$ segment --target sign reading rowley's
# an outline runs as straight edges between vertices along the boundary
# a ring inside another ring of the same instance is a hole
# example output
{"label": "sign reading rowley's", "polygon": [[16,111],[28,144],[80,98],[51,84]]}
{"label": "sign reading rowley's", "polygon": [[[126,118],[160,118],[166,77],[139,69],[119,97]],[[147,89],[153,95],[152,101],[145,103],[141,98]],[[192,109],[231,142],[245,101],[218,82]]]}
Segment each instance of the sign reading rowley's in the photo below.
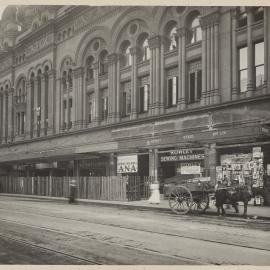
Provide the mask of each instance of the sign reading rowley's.
{"label": "sign reading rowley's", "polygon": [[170,152],[163,154],[165,155],[160,156],[160,161],[163,162],[169,162],[194,160],[204,160],[205,157],[204,150],[194,149],[181,149],[177,150],[171,150]]}
{"label": "sign reading rowley's", "polygon": [[117,161],[117,173],[136,173],[138,170],[138,160],[137,155],[125,155],[121,156],[118,156]]}

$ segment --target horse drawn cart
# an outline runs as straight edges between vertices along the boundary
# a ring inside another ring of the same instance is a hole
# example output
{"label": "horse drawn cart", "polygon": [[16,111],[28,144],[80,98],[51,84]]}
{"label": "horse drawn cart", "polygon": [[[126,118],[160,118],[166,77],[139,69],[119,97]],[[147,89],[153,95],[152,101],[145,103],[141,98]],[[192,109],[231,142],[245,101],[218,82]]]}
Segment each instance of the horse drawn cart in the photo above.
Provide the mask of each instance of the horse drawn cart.
{"label": "horse drawn cart", "polygon": [[164,186],[164,194],[168,199],[170,208],[174,213],[179,214],[186,214],[189,212],[204,213],[209,206],[210,194],[214,194],[214,186],[210,182],[210,177],[200,177],[188,179],[180,179],[178,176],[170,178],[165,179]]}

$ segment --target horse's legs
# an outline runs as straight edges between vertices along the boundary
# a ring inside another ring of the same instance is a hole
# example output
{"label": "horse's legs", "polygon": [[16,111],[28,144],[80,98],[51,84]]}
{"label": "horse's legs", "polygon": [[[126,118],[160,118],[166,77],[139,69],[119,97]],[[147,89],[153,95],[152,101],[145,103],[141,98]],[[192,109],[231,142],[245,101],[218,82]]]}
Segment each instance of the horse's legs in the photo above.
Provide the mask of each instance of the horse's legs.
{"label": "horse's legs", "polygon": [[223,204],[221,204],[222,214],[224,217],[226,213],[224,209]]}
{"label": "horse's legs", "polygon": [[244,201],[244,210],[243,217],[247,217],[247,209],[248,201]]}
{"label": "horse's legs", "polygon": [[233,203],[232,205],[234,208],[236,213],[239,213],[238,204],[237,203]]}

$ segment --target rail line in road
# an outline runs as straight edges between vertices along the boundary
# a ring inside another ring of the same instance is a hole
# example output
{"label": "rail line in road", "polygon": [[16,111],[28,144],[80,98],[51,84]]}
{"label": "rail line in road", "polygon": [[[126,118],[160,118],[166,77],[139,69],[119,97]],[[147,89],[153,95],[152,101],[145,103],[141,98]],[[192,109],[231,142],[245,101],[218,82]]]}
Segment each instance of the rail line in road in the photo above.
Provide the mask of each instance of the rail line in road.
{"label": "rail line in road", "polygon": [[[208,239],[200,237],[190,236],[185,234],[164,232],[157,231],[145,229],[146,228],[135,228],[118,224],[107,223],[103,222],[98,222],[92,221],[73,218],[67,217],[62,217],[54,215],[34,213],[30,213],[25,211],[14,211],[12,212],[26,214],[36,216],[40,216],[53,218],[61,220],[66,220],[78,222],[83,223],[99,225],[118,228],[124,229],[132,231],[137,231],[142,232],[159,235],[174,237],[180,238],[189,239],[206,242],[230,246],[245,248],[257,250],[268,251],[270,251],[270,247],[268,248],[255,247],[254,245],[246,245],[237,243],[233,243],[222,241]],[[14,221],[12,221],[0,218],[0,220],[8,222],[12,222],[17,223]],[[27,224],[18,222],[18,224],[33,226],[28,224]],[[10,212],[10,210],[0,208],[0,210],[4,210]],[[58,231],[56,232],[60,232],[62,231]],[[44,227],[39,227],[42,228]],[[50,230],[52,229],[47,229]],[[69,234],[71,233],[66,233]]]}
{"label": "rail line in road", "polygon": [[[146,253],[157,256],[161,256],[165,258],[177,260],[191,264],[203,265],[208,263],[203,261],[197,260],[183,256],[166,254],[158,251],[146,248],[140,248],[128,245],[128,244],[124,245],[122,244],[109,242],[98,239],[93,239],[93,240],[107,244],[118,246],[127,249],[136,251],[140,251]],[[0,237],[4,237],[9,239],[15,241],[31,246],[53,252],[76,259],[98,265],[104,265],[104,263],[98,261],[85,259],[84,258],[61,252],[54,249],[47,248],[30,242],[25,240],[20,239],[13,236],[10,236],[0,233]],[[58,230],[29,224],[24,223],[0,218],[0,221],[11,223],[16,225],[28,227],[46,231],[65,235],[81,239],[87,240],[91,240],[90,236],[85,237],[77,234]]]}
{"label": "rail line in road", "polygon": [[78,262],[82,262],[85,264],[98,265],[102,265],[102,263],[95,260],[91,260],[87,259],[77,256],[63,252],[50,248],[35,244],[28,241],[13,237],[13,236],[8,235],[1,233],[0,234],[0,238],[4,239],[3,238],[13,242],[19,243],[23,245],[33,247],[33,248],[45,251],[66,257],[73,259]]}

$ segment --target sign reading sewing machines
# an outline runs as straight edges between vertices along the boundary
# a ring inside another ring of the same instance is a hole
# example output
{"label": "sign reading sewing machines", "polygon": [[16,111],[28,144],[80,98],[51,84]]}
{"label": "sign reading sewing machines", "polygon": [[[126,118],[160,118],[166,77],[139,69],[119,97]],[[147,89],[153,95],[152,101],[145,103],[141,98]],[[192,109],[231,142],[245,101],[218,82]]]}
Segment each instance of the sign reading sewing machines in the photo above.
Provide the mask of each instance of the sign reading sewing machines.
{"label": "sign reading sewing machines", "polygon": [[134,173],[138,172],[138,159],[137,155],[119,155],[117,159],[117,173]]}
{"label": "sign reading sewing machines", "polygon": [[161,162],[176,162],[187,161],[204,160],[205,158],[204,150],[202,149],[179,149],[177,150],[172,150],[168,152],[164,153],[161,154],[160,159]]}

